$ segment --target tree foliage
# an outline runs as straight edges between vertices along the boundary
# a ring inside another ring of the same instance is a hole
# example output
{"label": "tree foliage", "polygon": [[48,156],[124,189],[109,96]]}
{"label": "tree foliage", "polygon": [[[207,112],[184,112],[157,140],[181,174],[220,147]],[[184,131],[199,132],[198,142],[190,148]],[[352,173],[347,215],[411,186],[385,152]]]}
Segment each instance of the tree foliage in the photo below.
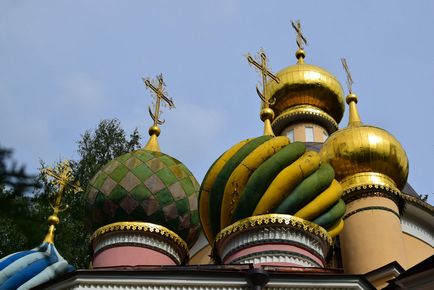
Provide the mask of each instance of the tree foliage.
{"label": "tree foliage", "polygon": [[12,160],[12,150],[0,147],[0,235],[3,239],[0,239],[0,257],[20,249],[24,249],[35,246],[37,232],[39,228],[38,219],[38,214],[34,211],[32,199],[28,194],[31,189],[35,187],[33,176],[29,176],[25,171],[24,166],[19,166]]}
{"label": "tree foliage", "polygon": [[[55,237],[55,244],[61,254],[66,260],[77,268],[88,268],[90,259],[90,234],[84,222],[85,192],[88,182],[107,162],[127,152],[140,148],[140,136],[136,128],[128,137],[117,119],[102,120],[95,129],[86,131],[77,142],[79,158],[71,162],[75,178],[80,184],[84,191],[76,194],[65,194],[63,201],[69,208],[60,214],[60,223],[57,227]],[[0,230],[3,239],[0,243],[0,258],[10,253],[35,247],[43,240],[48,228],[46,220],[52,211],[47,200],[51,189],[49,184],[45,182],[43,176],[39,175],[35,178],[27,177],[23,169],[14,167],[6,171],[6,160],[10,155],[10,151],[6,150],[4,152],[0,151],[0,221],[3,225]],[[32,196],[26,195],[22,189],[30,186],[34,188]],[[3,211],[3,207],[9,207],[10,210]]]}

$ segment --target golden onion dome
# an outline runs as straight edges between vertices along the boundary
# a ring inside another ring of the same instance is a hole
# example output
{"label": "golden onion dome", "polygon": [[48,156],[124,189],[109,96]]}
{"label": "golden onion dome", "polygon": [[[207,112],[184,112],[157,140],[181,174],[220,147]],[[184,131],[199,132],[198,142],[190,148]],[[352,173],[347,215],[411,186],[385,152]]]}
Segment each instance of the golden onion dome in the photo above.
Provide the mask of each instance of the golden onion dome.
{"label": "golden onion dome", "polygon": [[403,188],[407,180],[409,168],[408,158],[403,148],[397,139],[385,130],[377,127],[362,124],[357,109],[357,95],[350,93],[346,99],[349,106],[349,123],[347,127],[336,132],[331,135],[324,144],[320,152],[321,160],[330,163],[335,170],[337,180],[340,180],[345,192],[358,188],[375,187],[382,187],[393,191],[397,191]]}
{"label": "golden onion dome", "polygon": [[288,124],[298,120],[306,120],[316,122],[323,126],[330,134],[338,129],[338,124],[341,120],[343,116],[345,108],[343,98],[343,90],[339,81],[329,71],[317,66],[304,63],[305,52],[301,49],[296,52],[297,64],[285,68],[275,75],[280,79],[280,83],[272,82],[268,83],[269,97],[275,102],[270,106],[277,115],[272,124],[275,134],[279,134]]}

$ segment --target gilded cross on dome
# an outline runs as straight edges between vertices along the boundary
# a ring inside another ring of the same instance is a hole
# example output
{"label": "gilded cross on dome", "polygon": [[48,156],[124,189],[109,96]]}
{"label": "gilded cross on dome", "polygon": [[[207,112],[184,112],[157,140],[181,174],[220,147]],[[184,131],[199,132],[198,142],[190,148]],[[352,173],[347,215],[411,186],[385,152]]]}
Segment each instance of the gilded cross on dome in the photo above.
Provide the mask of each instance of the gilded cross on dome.
{"label": "gilded cross on dome", "polygon": [[297,34],[297,38],[296,40],[298,48],[302,50],[304,49],[304,45],[307,45],[307,41],[302,32],[300,19],[296,21],[291,21],[291,24]]}
{"label": "gilded cross on dome", "polygon": [[164,100],[163,107],[166,103],[170,109],[175,107],[172,98],[167,98],[167,93],[165,89],[166,85],[161,74],[157,76],[157,81],[153,83],[149,78],[143,79],[144,85],[152,91],[155,96],[155,103],[154,112],[152,112],[151,107],[148,107],[149,113],[154,122],[154,126],[162,125],[166,121],[158,119],[161,113],[160,109],[161,101]]}
{"label": "gilded cross on dome", "polygon": [[354,83],[348,66],[345,58],[341,58],[341,61],[343,66],[346,73],[347,81],[346,79],[348,88],[350,95],[352,92],[352,84]]}
{"label": "gilded cross on dome", "polygon": [[257,93],[261,99],[263,104],[263,108],[261,111],[261,119],[264,123],[264,135],[274,135],[271,126],[271,122],[274,117],[274,113],[269,106],[274,104],[274,100],[271,100],[267,94],[267,78],[269,77],[278,84],[281,80],[276,76],[268,69],[267,64],[267,58],[265,52],[261,49],[259,53],[260,60],[256,61],[249,53],[246,57],[248,62],[260,71],[262,78],[262,93],[256,85],[256,89]]}
{"label": "gilded cross on dome", "polygon": [[42,173],[49,184],[55,188],[55,192],[53,194],[54,204],[50,202],[50,206],[53,208],[53,213],[48,219],[50,226],[49,231],[44,240],[46,242],[53,243],[54,239],[54,235],[55,227],[59,222],[58,213],[65,210],[68,206],[67,205],[63,206],[62,203],[62,198],[64,194],[67,190],[71,190],[75,193],[82,191],[79,183],[74,181],[74,177],[72,171],[72,169],[68,160],[64,160],[58,164],[53,168],[45,168],[41,169],[41,173]]}
{"label": "gilded cross on dome", "polygon": [[276,76],[268,69],[267,64],[267,58],[265,52],[261,49],[259,53],[260,61],[256,61],[250,54],[247,54],[247,59],[249,63],[250,64],[251,64],[260,71],[262,78],[262,94],[260,91],[257,86],[256,89],[259,96],[263,102],[264,106],[264,108],[268,108],[270,106],[268,105],[273,105],[272,101],[270,99],[267,95],[266,88],[267,90],[267,77],[269,77],[275,81],[277,83],[281,82],[277,76]]}
{"label": "gilded cross on dome", "polygon": [[362,125],[361,119],[356,105],[358,101],[358,97],[352,91],[352,84],[354,83],[348,66],[347,62],[345,58],[341,58],[341,61],[344,69],[346,73],[348,90],[349,90],[349,93],[346,98],[346,101],[349,107],[349,119],[348,126],[358,126]]}

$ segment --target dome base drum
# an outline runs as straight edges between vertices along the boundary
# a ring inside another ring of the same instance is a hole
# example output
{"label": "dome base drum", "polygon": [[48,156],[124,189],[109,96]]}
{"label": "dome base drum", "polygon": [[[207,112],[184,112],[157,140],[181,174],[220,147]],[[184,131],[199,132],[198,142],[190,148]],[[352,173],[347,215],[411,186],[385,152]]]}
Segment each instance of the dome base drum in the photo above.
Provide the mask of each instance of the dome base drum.
{"label": "dome base drum", "polygon": [[325,258],[332,241],[326,230],[319,226],[303,219],[288,215],[276,214],[267,214],[263,215],[250,217],[239,221],[223,229],[217,236],[214,243],[213,256],[216,261],[225,264],[248,264],[282,266],[310,267],[321,268],[326,266]]}
{"label": "dome base drum", "polygon": [[91,238],[92,242],[93,256],[92,264],[93,268],[124,266],[166,265],[180,265],[185,263],[188,257],[188,248],[186,243],[175,233],[164,227],[150,223],[138,222],[119,222],[104,226],[97,230]]}

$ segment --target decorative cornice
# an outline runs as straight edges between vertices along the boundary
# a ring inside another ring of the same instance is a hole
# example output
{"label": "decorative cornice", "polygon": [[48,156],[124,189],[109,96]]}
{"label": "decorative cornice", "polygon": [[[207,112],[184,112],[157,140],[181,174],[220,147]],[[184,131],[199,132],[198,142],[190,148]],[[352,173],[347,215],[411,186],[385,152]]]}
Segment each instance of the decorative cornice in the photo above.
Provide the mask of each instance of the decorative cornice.
{"label": "decorative cornice", "polygon": [[96,244],[98,239],[102,236],[107,233],[123,231],[136,232],[148,233],[159,236],[163,237],[171,241],[181,248],[186,254],[188,257],[188,246],[177,234],[170,230],[162,226],[150,223],[142,222],[117,222],[102,227],[95,231],[91,237],[92,244]]}
{"label": "decorative cornice", "polygon": [[418,223],[404,217],[401,220],[401,227],[403,232],[408,234],[428,244],[432,247],[434,247],[434,237],[432,229],[431,230],[423,227]]}
{"label": "decorative cornice", "polygon": [[403,193],[402,192],[401,196],[404,200],[413,204],[421,208],[429,211],[432,213],[434,213],[434,206],[431,205],[416,197]]}
{"label": "decorative cornice", "polygon": [[276,263],[287,263],[296,264],[305,267],[312,267],[321,268],[325,265],[320,265],[315,261],[307,256],[294,252],[289,253],[285,251],[269,250],[271,251],[263,251],[246,255],[238,258],[232,261],[231,264],[248,264],[271,263],[269,262]]}
{"label": "decorative cornice", "polygon": [[310,105],[298,105],[289,108],[276,117],[272,124],[273,130],[276,134],[280,134],[283,129],[296,121],[302,120],[311,122],[325,127],[329,134],[331,134],[338,130],[338,125],[334,119],[329,115],[322,110],[318,108],[314,107]]}
{"label": "decorative cornice", "polygon": [[165,239],[161,239],[161,237],[148,235],[141,232],[121,232],[111,232],[101,236],[94,245],[94,256],[99,253],[107,249],[122,246],[130,246],[147,248],[155,250],[164,254],[170,257],[176,264],[180,265],[184,261],[186,257],[186,253],[178,247],[174,246],[172,242]]}
{"label": "decorative cornice", "polygon": [[310,252],[323,261],[327,253],[327,249],[323,247],[321,240],[312,235],[308,234],[304,230],[298,229],[294,230],[293,228],[282,226],[267,227],[267,231],[260,230],[253,232],[244,232],[232,237],[225,244],[219,256],[224,260],[231,255],[244,248],[258,244],[272,244],[279,243],[293,245],[304,249]]}
{"label": "decorative cornice", "polygon": [[249,229],[254,227],[272,225],[286,225],[301,229],[305,231],[309,232],[326,241],[328,245],[332,245],[332,240],[327,231],[318,225],[300,218],[293,216],[289,215],[275,214],[266,214],[264,215],[254,216],[246,218],[236,222],[220,231],[215,238],[214,245],[224,238],[232,234]]}
{"label": "decorative cornice", "polygon": [[399,210],[399,214],[402,214],[404,207],[404,203],[402,197],[402,193],[398,190],[394,188],[388,186],[375,184],[362,184],[364,185],[359,185],[349,188],[345,189],[343,193],[342,198],[347,204],[355,200],[370,197],[382,197],[387,198],[393,201],[397,205]]}

